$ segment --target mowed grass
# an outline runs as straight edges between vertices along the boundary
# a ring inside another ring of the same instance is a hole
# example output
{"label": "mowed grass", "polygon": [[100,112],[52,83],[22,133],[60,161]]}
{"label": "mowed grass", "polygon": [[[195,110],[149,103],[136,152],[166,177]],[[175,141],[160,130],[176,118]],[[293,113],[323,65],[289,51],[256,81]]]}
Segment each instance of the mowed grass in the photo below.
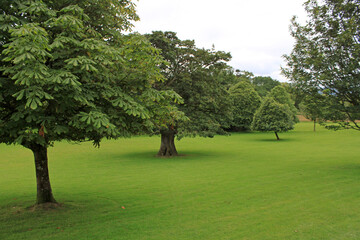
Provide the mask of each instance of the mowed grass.
{"label": "mowed grass", "polygon": [[330,131],[323,129],[313,132],[311,123],[299,123],[294,131],[280,134],[281,141],[276,141],[274,133],[246,133],[234,134],[230,137],[218,136],[212,139],[196,138],[186,138],[177,143],[178,151],[186,156],[174,158],[158,158],[154,156],[160,144],[160,137],[140,137],[103,142],[100,149],[93,148],[91,143],[71,144],[65,142],[57,143],[49,151],[50,175],[55,198],[64,205],[57,209],[32,211],[29,207],[35,202],[36,184],[32,152],[19,146],[0,145],[0,239],[102,239],[151,240],[202,239],[206,240],[237,239],[325,239],[360,239],[360,131]]}

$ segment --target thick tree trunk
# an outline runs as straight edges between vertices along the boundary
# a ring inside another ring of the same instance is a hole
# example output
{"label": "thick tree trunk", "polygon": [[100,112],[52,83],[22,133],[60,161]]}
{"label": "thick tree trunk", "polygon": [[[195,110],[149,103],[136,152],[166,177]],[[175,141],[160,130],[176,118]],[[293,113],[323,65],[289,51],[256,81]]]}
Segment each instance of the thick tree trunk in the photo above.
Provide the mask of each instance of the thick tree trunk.
{"label": "thick tree trunk", "polygon": [[30,149],[33,151],[34,156],[36,173],[37,185],[37,199],[36,204],[51,203],[56,203],[56,201],[53,196],[51,187],[50,183],[48,167],[47,147],[45,147],[39,144],[33,144]]}
{"label": "thick tree trunk", "polygon": [[281,140],[280,139],[278,135],[276,131],[275,133],[277,140]]}
{"label": "thick tree trunk", "polygon": [[165,157],[177,156],[178,154],[175,145],[175,136],[176,132],[173,130],[162,130],[161,133],[161,142],[160,149],[157,155],[158,156],[167,156]]}

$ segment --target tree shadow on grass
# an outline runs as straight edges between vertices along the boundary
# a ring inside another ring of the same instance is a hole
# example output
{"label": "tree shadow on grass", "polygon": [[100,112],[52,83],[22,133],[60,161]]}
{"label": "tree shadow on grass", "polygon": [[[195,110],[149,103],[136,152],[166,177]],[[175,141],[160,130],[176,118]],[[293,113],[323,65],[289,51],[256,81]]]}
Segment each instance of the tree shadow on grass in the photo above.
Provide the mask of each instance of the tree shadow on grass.
{"label": "tree shadow on grass", "polygon": [[116,157],[136,160],[157,161],[181,161],[207,159],[212,158],[216,158],[220,156],[220,154],[216,152],[212,151],[180,151],[178,156],[166,157],[157,156],[157,153],[153,151],[146,151],[142,152],[136,152],[117,155]]}
{"label": "tree shadow on grass", "polygon": [[[77,198],[77,201],[66,201],[57,207],[47,205],[35,207],[29,205],[30,203],[28,200],[24,201],[20,201],[2,206],[0,204],[0,212],[1,214],[0,223],[10,230],[0,231],[0,239],[3,239],[2,234],[8,236],[13,237],[19,233],[22,234],[27,234],[29,239],[38,239],[37,231],[55,231],[58,235],[62,235],[62,239],[69,239],[69,231],[77,231],[76,226],[89,225],[93,224],[100,213],[104,217],[114,218],[121,213],[120,212],[124,211],[122,207],[124,202],[122,199],[99,197],[93,196],[90,198]],[[77,239],[75,236],[70,239]],[[66,197],[70,200],[70,195]]]}
{"label": "tree shadow on grass", "polygon": [[258,138],[260,139],[253,139],[253,141],[258,142],[279,142],[277,143],[286,142],[296,142],[297,140],[293,138],[280,138],[280,140],[278,140],[275,138],[271,139],[273,138],[260,138],[262,139]]}
{"label": "tree shadow on grass", "polygon": [[10,201],[4,205],[0,205],[0,211],[2,214],[2,221],[9,223],[18,221],[22,221],[24,218],[29,219],[33,219],[29,222],[37,222],[39,217],[43,215],[50,216],[55,216],[61,214],[66,214],[71,210],[76,208],[70,204],[66,203],[65,204],[61,203],[49,203],[38,205],[34,205],[34,202],[28,199],[22,199],[17,201]]}

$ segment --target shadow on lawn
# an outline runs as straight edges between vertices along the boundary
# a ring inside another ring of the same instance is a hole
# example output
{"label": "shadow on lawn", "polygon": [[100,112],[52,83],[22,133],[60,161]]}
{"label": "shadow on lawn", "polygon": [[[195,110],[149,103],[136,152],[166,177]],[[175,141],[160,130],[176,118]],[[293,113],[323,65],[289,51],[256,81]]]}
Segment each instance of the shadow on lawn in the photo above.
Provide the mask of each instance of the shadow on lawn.
{"label": "shadow on lawn", "polygon": [[179,155],[178,156],[168,157],[160,157],[156,155],[156,152],[152,151],[146,151],[142,152],[136,152],[117,155],[117,157],[132,159],[151,161],[177,161],[198,160],[205,160],[211,158],[217,158],[221,155],[219,153],[212,151],[179,151]]}
{"label": "shadow on lawn", "polygon": [[[118,220],[118,216],[122,216],[125,210],[121,207],[122,205],[115,200],[109,199],[92,197],[93,198],[77,198],[76,202],[70,201],[66,201],[58,207],[44,207],[40,206],[35,208],[30,206],[28,201],[24,202],[17,202],[17,204],[11,204],[4,206],[0,206],[0,223],[4,229],[0,229],[0,239],[20,239],[16,235],[26,235],[26,238],[21,237],[21,239],[40,239],[39,235],[50,237],[48,239],[56,233],[57,239],[78,239],[78,237],[72,236],[72,233],[76,235],[79,227],[90,226],[95,222],[99,216],[105,219],[113,219]],[[91,233],[91,228],[86,231]]]}
{"label": "shadow on lawn", "polygon": [[259,139],[253,139],[253,141],[258,142],[275,142],[273,143],[279,142],[277,143],[286,142],[296,142],[297,140],[293,138],[280,138],[280,140],[278,140],[275,138],[263,138]]}

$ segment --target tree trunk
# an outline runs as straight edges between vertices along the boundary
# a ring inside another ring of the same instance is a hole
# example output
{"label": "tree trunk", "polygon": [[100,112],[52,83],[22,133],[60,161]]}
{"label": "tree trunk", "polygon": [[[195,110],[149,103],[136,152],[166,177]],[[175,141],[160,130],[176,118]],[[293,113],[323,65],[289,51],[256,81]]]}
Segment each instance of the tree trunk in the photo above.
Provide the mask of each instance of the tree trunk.
{"label": "tree trunk", "polygon": [[178,154],[175,145],[175,136],[176,132],[174,130],[170,130],[170,129],[168,130],[161,130],[161,142],[160,149],[157,155],[158,156],[167,156],[165,157],[177,156]]}
{"label": "tree trunk", "polygon": [[56,203],[56,201],[53,196],[51,187],[50,183],[48,167],[47,147],[43,146],[39,144],[32,144],[31,148],[30,148],[33,152],[34,156],[36,173],[37,185],[37,199],[36,204],[51,203]]}
{"label": "tree trunk", "polygon": [[277,140],[281,140],[280,139],[278,135],[276,131],[275,133]]}
{"label": "tree trunk", "polygon": [[316,129],[316,120],[312,121],[314,122],[314,126],[313,130],[315,133]]}

